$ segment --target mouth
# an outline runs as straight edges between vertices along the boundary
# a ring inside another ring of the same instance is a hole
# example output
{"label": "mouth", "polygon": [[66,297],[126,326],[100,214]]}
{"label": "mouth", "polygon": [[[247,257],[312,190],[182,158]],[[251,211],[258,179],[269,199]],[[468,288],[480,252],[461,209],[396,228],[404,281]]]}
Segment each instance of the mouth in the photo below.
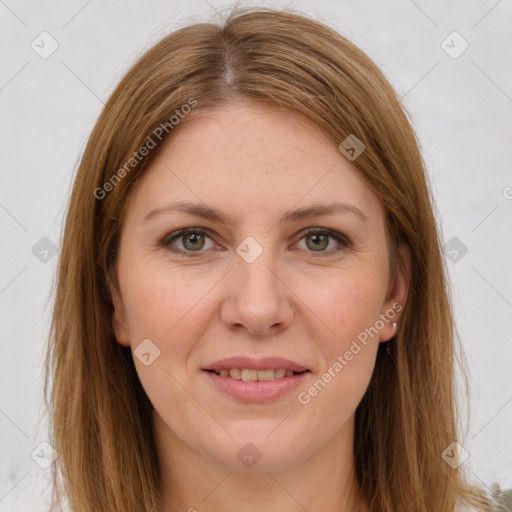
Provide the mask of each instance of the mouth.
{"label": "mouth", "polygon": [[209,384],[223,396],[240,403],[263,404],[288,397],[301,385],[305,385],[309,374],[313,373],[309,370],[295,371],[283,368],[265,370],[245,369],[236,369],[202,370],[203,375],[205,375]]}
{"label": "mouth", "polygon": [[240,402],[259,403],[267,402],[290,395],[292,391],[305,382],[313,371],[300,363],[282,357],[271,355],[261,358],[251,357],[244,355],[238,355],[207,364],[202,369],[202,374],[207,377],[207,382],[223,395]]}
{"label": "mouth", "polygon": [[247,368],[241,369],[233,368],[231,369],[223,369],[217,370],[211,369],[206,371],[224,377],[237,380],[241,380],[245,382],[256,381],[260,382],[278,380],[294,376],[302,373],[309,372],[309,370],[296,371],[284,368],[279,368],[263,370],[259,370]]}

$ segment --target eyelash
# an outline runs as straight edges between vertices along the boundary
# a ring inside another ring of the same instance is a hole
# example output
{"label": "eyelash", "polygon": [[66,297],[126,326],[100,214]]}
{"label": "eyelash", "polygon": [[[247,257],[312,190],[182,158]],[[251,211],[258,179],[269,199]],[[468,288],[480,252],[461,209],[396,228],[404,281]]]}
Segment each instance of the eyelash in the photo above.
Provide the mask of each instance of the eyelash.
{"label": "eyelash", "polygon": [[[193,254],[196,253],[200,253],[205,251],[185,251],[177,248],[171,245],[173,241],[188,234],[196,234],[205,235],[209,238],[211,238],[207,231],[202,229],[186,228],[167,235],[161,240],[159,244],[160,246],[180,255],[187,257],[198,257]],[[335,253],[343,249],[347,249],[352,247],[352,243],[347,237],[336,231],[325,228],[309,228],[298,241],[301,240],[309,235],[316,235],[314,234],[325,235],[334,238],[340,245],[328,251],[318,251],[318,255],[325,254],[331,255],[330,254]],[[308,251],[314,254],[317,251]]]}

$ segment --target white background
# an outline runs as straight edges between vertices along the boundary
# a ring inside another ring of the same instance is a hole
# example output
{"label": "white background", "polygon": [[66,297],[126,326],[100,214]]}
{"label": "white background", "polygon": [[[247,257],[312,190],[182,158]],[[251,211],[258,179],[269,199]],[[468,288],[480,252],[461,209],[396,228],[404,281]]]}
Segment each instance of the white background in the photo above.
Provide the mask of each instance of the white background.
{"label": "white background", "polygon": [[[458,327],[472,373],[471,414],[465,447],[470,456],[465,464],[474,479],[489,486],[496,481],[505,489],[512,488],[512,338],[510,332],[512,313],[512,0],[434,2],[417,0],[332,1],[310,3],[295,1],[290,6],[325,22],[359,45],[379,65],[403,99],[419,136],[435,196],[444,244],[456,236],[469,250],[456,264],[448,260]],[[231,4],[204,0],[185,1],[99,0],[48,1],[0,0],[1,46],[0,92],[1,124],[1,165],[0,220],[1,229],[0,304],[2,310],[0,377],[0,511],[45,511],[48,470],[40,468],[29,455],[46,438],[42,399],[42,355],[49,323],[51,287],[57,256],[43,264],[31,250],[42,237],[48,237],[58,248],[63,212],[80,155],[105,100],[138,54],[169,32],[188,23],[211,20],[214,12]],[[469,43],[469,48],[455,60],[440,45],[455,30]],[[58,49],[45,60],[30,47],[45,30],[58,42]],[[285,2],[265,2],[265,6],[285,7]]]}

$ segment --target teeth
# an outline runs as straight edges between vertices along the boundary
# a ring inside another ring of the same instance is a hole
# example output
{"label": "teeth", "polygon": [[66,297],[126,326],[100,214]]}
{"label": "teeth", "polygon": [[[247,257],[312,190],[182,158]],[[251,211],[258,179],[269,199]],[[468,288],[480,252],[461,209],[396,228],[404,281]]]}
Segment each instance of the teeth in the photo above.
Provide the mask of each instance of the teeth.
{"label": "teeth", "polygon": [[240,380],[242,378],[241,371],[242,370],[237,369],[233,369],[229,370],[229,375],[232,379],[233,378]]}
{"label": "teeth", "polygon": [[223,369],[216,372],[219,375],[245,381],[268,381],[294,375],[296,372],[282,368],[276,368],[278,369],[261,370],[261,371],[253,369]]}
{"label": "teeth", "polygon": [[243,381],[257,381],[259,376],[260,371],[259,373],[257,370],[247,369],[242,369],[241,372],[241,377]]}
{"label": "teeth", "polygon": [[257,371],[257,380],[260,381],[267,381],[274,380],[275,378],[275,372],[273,369],[269,369],[271,370]]}
{"label": "teeth", "polygon": [[286,371],[284,368],[274,369],[275,377],[276,378],[281,378],[285,377],[286,373]]}

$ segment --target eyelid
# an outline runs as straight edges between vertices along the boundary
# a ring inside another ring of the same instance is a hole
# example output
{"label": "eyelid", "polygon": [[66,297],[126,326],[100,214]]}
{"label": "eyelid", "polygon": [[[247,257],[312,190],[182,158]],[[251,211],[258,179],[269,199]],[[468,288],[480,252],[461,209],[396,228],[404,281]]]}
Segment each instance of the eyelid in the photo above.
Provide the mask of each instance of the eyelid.
{"label": "eyelid", "polygon": [[326,251],[306,251],[313,257],[328,257],[338,253],[343,250],[349,250],[353,248],[353,244],[350,238],[341,232],[329,228],[315,227],[311,227],[303,230],[299,233],[300,237],[294,245],[309,235],[319,234],[322,235],[327,236],[336,240],[338,244],[337,246]]}
{"label": "eyelid", "polygon": [[[307,251],[313,256],[331,255],[338,252],[342,249],[351,249],[353,244],[349,237],[342,233],[329,228],[315,227],[309,227],[299,232],[300,238],[296,241],[294,245],[307,236],[317,234],[328,236],[334,239],[338,242],[338,246],[326,251]],[[205,235],[213,241],[212,231],[207,228],[196,228],[191,227],[177,230],[167,234],[161,239],[158,245],[174,253],[194,257],[194,253],[200,254],[206,251],[186,251],[172,246],[172,242],[189,233]]]}
{"label": "eyelid", "polygon": [[[161,240],[158,244],[167,247],[175,240],[187,234],[191,233],[202,234],[206,235],[213,240],[212,233],[214,233],[207,228],[183,228],[166,234]],[[199,252],[204,252],[202,251],[196,251]],[[188,252],[193,252],[192,250]]]}

